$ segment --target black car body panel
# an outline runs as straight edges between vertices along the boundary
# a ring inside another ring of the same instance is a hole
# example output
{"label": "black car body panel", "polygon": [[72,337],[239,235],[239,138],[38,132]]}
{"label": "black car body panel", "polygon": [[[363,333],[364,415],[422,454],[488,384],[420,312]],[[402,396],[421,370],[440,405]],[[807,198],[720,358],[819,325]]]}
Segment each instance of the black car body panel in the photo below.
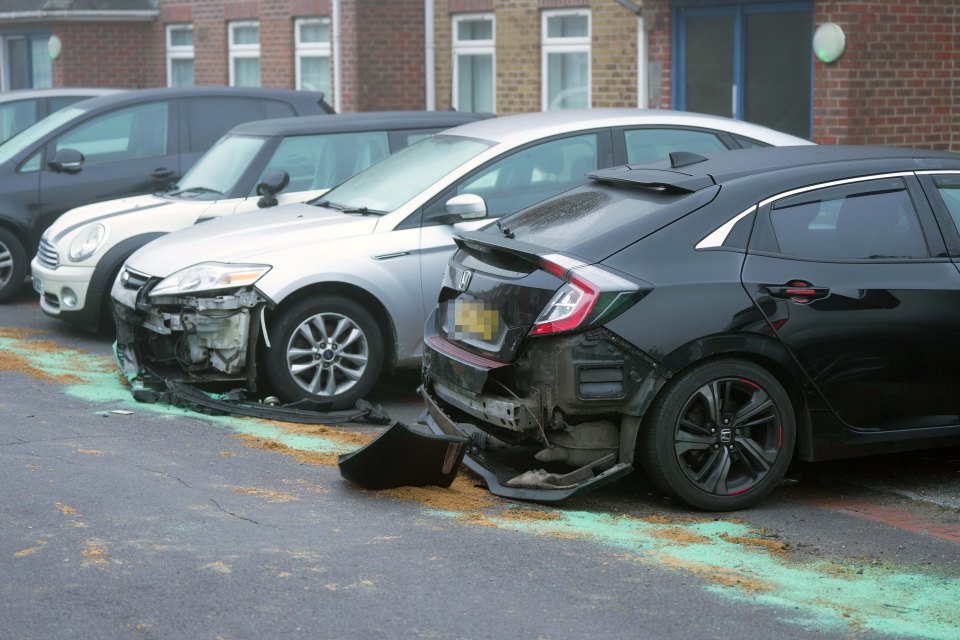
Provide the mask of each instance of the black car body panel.
{"label": "black car body panel", "polygon": [[[954,318],[960,305],[960,273],[954,258],[960,238],[951,211],[936,190],[960,172],[960,155],[908,149],[810,147],[734,151],[673,170],[665,163],[597,172],[595,182],[502,220],[500,227],[464,235],[449,267],[438,311],[427,324],[423,384],[440,411],[502,440],[543,446],[537,460],[582,466],[591,460],[582,451],[616,453],[619,461],[630,459],[637,440],[624,435],[655,406],[662,413],[667,392],[710,362],[741,361],[770,373],[783,388],[797,422],[797,457],[816,460],[960,443],[960,335]],[[583,324],[538,336],[532,317],[575,305],[561,294],[563,280],[535,270],[513,279],[498,265],[484,266],[485,257],[509,252],[511,243],[540,244],[540,256],[558,248],[571,258],[649,285],[632,305],[598,326]],[[524,337],[509,335],[513,351],[497,352],[448,331],[445,307],[483,297],[500,303],[527,298],[523,327],[534,326]],[[634,200],[637,219],[611,223],[608,229],[590,225],[590,216],[617,210],[621,201]],[[574,220],[577,201],[586,220],[582,236],[557,234],[565,217]],[[619,436],[597,436],[597,421],[612,425]],[[471,357],[491,359],[496,369],[469,362]],[[456,288],[464,269],[473,272],[465,287]],[[670,187],[670,171],[676,172],[677,188]],[[745,388],[761,387],[746,379]],[[656,201],[655,213],[644,213]]]}

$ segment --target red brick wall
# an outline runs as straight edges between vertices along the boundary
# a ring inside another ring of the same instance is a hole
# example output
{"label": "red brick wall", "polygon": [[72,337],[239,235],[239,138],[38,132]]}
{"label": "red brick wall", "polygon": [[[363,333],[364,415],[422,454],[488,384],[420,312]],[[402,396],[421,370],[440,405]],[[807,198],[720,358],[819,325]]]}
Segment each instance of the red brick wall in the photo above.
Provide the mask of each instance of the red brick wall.
{"label": "red brick wall", "polygon": [[393,0],[389,3],[378,0],[341,0],[341,75],[343,87],[341,107],[342,112],[399,109],[425,109],[425,79],[424,60],[425,42],[423,0]]}
{"label": "red brick wall", "polygon": [[814,62],[814,140],[824,143],[864,144],[908,146],[941,149],[960,149],[960,140],[956,135],[960,72],[957,30],[960,13],[956,0],[875,0],[871,2],[853,2],[838,0],[824,0],[816,4],[815,25],[835,21],[846,32],[846,48],[842,57],[833,64]]}
{"label": "red brick wall", "polygon": [[162,41],[158,47],[156,35],[158,30],[156,22],[109,22],[103,23],[81,22],[61,22],[43,25],[61,39],[62,47],[60,57],[53,62],[53,86],[76,86],[138,88],[156,86],[154,61],[158,56],[163,57]]}

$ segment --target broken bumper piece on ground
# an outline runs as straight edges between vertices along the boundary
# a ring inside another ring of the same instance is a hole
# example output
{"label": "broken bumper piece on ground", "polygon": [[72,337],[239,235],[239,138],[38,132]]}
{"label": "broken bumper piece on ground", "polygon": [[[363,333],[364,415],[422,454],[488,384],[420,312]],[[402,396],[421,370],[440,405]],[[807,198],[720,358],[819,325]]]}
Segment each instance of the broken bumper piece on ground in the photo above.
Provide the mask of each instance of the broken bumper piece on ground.
{"label": "broken bumper piece on ground", "polygon": [[[631,464],[619,463],[610,466],[613,454],[602,457],[571,472],[563,474],[550,473],[542,469],[518,469],[515,465],[521,465],[533,459],[531,448],[509,446],[494,440],[487,434],[469,424],[457,423],[447,415],[423,387],[418,390],[428,411],[427,425],[434,434],[466,438],[470,442],[463,461],[468,468],[482,477],[492,494],[507,498],[538,502],[558,502],[583,494],[626,476],[634,470]],[[595,469],[607,468],[604,472],[596,473]]]}

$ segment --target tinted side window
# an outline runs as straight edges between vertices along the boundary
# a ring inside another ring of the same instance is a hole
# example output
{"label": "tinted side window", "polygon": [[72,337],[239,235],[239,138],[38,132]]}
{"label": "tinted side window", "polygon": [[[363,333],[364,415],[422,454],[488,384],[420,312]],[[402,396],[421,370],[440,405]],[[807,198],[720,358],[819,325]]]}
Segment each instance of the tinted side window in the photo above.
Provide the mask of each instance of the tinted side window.
{"label": "tinted side window", "polygon": [[864,191],[839,195],[834,192],[813,192],[778,204],[770,211],[770,219],[780,253],[791,256],[819,259],[850,259],[927,258],[929,254],[916,212],[905,188],[895,190],[875,191]]}
{"label": "tinted side window", "polygon": [[295,116],[297,115],[292,106],[287,103],[271,100],[263,100],[264,114],[263,118],[267,119],[289,117]]}
{"label": "tinted side window", "polygon": [[4,141],[28,127],[37,120],[37,100],[24,100],[0,105],[0,142]]}
{"label": "tinted side window", "polygon": [[168,127],[168,103],[164,101],[138,105],[117,110],[97,116],[66,133],[54,142],[54,151],[68,148],[80,151],[85,157],[85,166],[144,158],[159,157],[167,154]]}
{"label": "tinted side window", "polygon": [[184,100],[188,125],[188,141],[187,146],[191,152],[205,151],[224,134],[235,125],[254,120],[263,119],[261,101],[253,98],[210,97]]}
{"label": "tinted side window", "polygon": [[63,108],[79,101],[85,100],[90,96],[62,96],[60,97],[52,97],[48,99],[48,113],[53,113]]}
{"label": "tinted side window", "polygon": [[290,184],[284,191],[293,192],[332,187],[361,171],[389,154],[387,133],[383,131],[289,137],[281,141],[260,177],[258,183],[270,172],[281,170],[286,171],[290,177]]}
{"label": "tinted side window", "polygon": [[642,129],[628,130],[624,132],[628,164],[641,164],[666,159],[672,151],[683,151],[701,154],[727,150],[726,145],[713,133],[702,131],[679,129],[646,128]]}
{"label": "tinted side window", "polygon": [[521,150],[496,162],[468,178],[457,187],[457,194],[469,193],[479,195],[486,200],[489,217],[496,217],[513,213],[534,203],[586,182],[586,172],[597,169],[597,135],[592,133],[547,142]]}
{"label": "tinted side window", "polygon": [[732,136],[740,146],[742,148],[760,148],[772,146],[770,144],[762,142],[749,138],[733,134],[731,134]]}
{"label": "tinted side window", "polygon": [[937,183],[937,189],[945,204],[954,222],[960,232],[960,184],[945,184],[938,180]]}

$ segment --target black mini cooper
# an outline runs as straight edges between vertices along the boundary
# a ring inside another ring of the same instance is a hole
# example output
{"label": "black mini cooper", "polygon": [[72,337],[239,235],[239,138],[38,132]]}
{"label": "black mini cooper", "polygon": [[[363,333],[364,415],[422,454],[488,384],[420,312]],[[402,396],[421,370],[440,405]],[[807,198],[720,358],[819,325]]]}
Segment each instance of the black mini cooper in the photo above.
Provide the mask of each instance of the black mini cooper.
{"label": "black mini cooper", "polygon": [[594,171],[591,182],[457,240],[458,249],[447,267],[438,306],[426,324],[423,393],[434,431],[470,435],[469,464],[499,496],[546,501],[563,499],[643,468],[656,485],[698,509],[733,510],[755,503],[775,488],[793,458],[809,461],[960,444],[960,155],[912,149],[813,146],[732,151],[705,157],[676,152],[668,163]]}

